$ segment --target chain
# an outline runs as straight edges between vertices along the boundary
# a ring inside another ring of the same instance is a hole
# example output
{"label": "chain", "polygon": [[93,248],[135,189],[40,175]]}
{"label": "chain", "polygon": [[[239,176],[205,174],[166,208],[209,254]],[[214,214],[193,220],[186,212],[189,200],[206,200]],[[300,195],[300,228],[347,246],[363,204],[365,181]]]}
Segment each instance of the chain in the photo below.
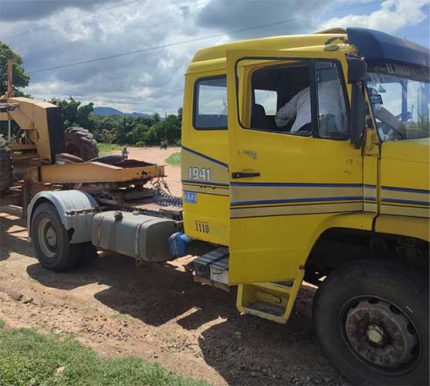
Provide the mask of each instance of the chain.
{"label": "chain", "polygon": [[161,176],[151,182],[153,187],[155,191],[155,197],[154,195],[155,202],[163,206],[169,206],[182,207],[183,203],[182,198],[178,197],[172,195],[167,184]]}

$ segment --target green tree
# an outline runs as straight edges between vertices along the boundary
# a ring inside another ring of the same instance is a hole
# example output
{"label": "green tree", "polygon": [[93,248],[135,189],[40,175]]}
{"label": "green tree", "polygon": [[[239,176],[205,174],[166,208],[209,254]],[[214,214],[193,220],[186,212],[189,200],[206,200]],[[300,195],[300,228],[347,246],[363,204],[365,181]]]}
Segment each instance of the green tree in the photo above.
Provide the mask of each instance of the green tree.
{"label": "green tree", "polygon": [[177,116],[173,115],[169,115],[163,120],[155,124],[153,128],[155,131],[155,140],[157,145],[161,141],[166,141],[171,144],[176,142],[180,136],[180,126],[179,121]]}
{"label": "green tree", "polygon": [[92,115],[90,116],[92,131],[97,141],[101,142],[110,143],[122,143],[118,140],[120,137],[120,131],[123,124],[122,117],[118,116],[104,116]]}
{"label": "green tree", "polygon": [[157,125],[153,125],[155,126],[150,127],[148,131],[145,133],[144,137],[144,141],[143,141],[146,145],[151,146],[156,145],[160,143],[160,139]]}
{"label": "green tree", "polygon": [[137,122],[134,126],[132,130],[127,136],[127,143],[134,144],[142,145],[146,144],[145,139],[147,134],[146,134],[148,130],[148,127],[139,122]]}
{"label": "green tree", "polygon": [[152,116],[152,120],[154,124],[159,123],[161,120],[160,115],[158,113],[154,113]]}
{"label": "green tree", "polygon": [[23,61],[21,56],[16,53],[7,45],[1,42],[0,43],[0,96],[5,94],[7,90],[7,63],[10,59],[13,63],[13,87],[15,96],[22,96],[25,94],[19,89],[28,86],[30,78],[28,74],[26,74],[24,68],[22,67]]}
{"label": "green tree", "polygon": [[178,107],[177,118],[178,116],[179,126],[183,125],[182,124],[183,109],[181,106],[179,109]]}
{"label": "green tree", "polygon": [[156,112],[152,115],[130,116],[104,116],[93,114],[93,104],[82,105],[80,101],[70,97],[69,99],[56,102],[62,109],[66,127],[75,126],[81,126],[91,130],[97,141],[105,143],[109,143],[123,145],[142,145],[151,146],[160,145],[160,142],[166,141],[170,144],[176,144],[180,143],[181,126],[179,117],[175,115],[169,115],[162,119]]}
{"label": "green tree", "polygon": [[92,113],[94,106],[92,102],[86,105],[81,105],[81,102],[71,97],[67,100],[61,100],[58,104],[61,109],[65,125],[65,127],[76,126],[81,126],[92,131],[93,127],[93,122],[90,118],[90,114]]}
{"label": "green tree", "polygon": [[118,119],[120,118],[121,122],[118,127],[118,132],[117,143],[119,144],[123,144],[134,143],[134,140],[130,142],[130,137],[133,137],[132,133],[135,127],[136,123],[136,119],[132,118],[134,117],[118,117]]}
{"label": "green tree", "polygon": [[116,142],[117,134],[117,130],[118,129],[114,128],[110,130],[104,129],[101,130],[96,137],[96,140],[100,142],[105,143],[112,144]]}

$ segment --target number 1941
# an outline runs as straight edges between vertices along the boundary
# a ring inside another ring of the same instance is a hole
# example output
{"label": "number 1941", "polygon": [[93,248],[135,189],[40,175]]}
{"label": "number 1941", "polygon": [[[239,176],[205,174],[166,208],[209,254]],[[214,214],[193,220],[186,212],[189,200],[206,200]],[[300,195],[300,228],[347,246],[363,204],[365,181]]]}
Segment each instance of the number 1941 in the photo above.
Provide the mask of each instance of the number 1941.
{"label": "number 1941", "polygon": [[211,169],[209,168],[189,167],[188,170],[188,175],[190,180],[210,181],[211,179]]}

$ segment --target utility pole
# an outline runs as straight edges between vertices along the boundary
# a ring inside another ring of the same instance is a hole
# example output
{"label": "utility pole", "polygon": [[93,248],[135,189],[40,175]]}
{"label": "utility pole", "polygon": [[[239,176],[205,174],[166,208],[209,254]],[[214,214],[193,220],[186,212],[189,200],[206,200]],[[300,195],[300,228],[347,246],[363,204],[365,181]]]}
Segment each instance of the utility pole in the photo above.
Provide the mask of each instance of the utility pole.
{"label": "utility pole", "polygon": [[[9,59],[7,62],[7,87],[6,98],[8,99],[12,97],[13,95],[13,64],[12,60]],[[12,141],[11,140],[11,122],[12,121],[8,120],[8,142]]]}
{"label": "utility pole", "polygon": [[6,93],[7,98],[9,98],[13,96],[13,62],[10,60],[8,60],[7,63],[7,95]]}

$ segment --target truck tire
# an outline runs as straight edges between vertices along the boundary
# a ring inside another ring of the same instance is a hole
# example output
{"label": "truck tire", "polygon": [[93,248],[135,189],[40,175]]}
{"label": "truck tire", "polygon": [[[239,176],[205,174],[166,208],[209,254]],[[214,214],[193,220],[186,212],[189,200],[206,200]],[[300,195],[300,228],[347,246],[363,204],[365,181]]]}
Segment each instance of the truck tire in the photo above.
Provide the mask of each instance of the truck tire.
{"label": "truck tire", "polygon": [[92,134],[87,130],[81,127],[71,127],[66,129],[65,134],[65,138],[66,152],[79,157],[85,161],[87,161],[98,156],[98,152],[97,143]]}
{"label": "truck tire", "polygon": [[332,272],[318,290],[314,301],[313,316],[316,331],[321,344],[328,357],[344,376],[355,384],[408,385],[427,385],[429,381],[428,365],[429,361],[429,319],[428,284],[419,276],[414,274],[406,267],[391,261],[382,261],[362,260],[344,266]]}
{"label": "truck tire", "polygon": [[0,194],[7,191],[11,185],[12,181],[12,167],[11,154],[10,150],[7,146],[7,144],[3,137],[0,134]]}
{"label": "truck tire", "polygon": [[70,235],[63,225],[55,207],[51,204],[47,202],[37,206],[32,216],[31,223],[31,235],[37,258],[42,266],[49,270],[57,272],[63,272],[68,271],[73,268],[81,255],[82,244],[70,244]]}

